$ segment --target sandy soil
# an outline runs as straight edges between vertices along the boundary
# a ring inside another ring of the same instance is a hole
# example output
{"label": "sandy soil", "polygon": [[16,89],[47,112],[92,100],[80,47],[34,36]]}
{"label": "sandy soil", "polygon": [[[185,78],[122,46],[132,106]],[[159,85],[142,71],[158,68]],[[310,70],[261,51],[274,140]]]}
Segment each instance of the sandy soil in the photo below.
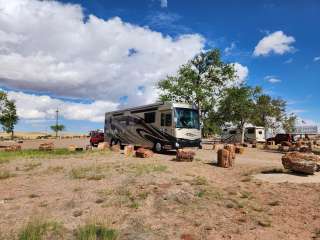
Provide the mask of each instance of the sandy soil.
{"label": "sandy soil", "polygon": [[[87,138],[74,138],[54,139],[39,139],[25,140],[24,139],[22,143],[18,143],[21,145],[22,149],[38,149],[40,144],[43,143],[54,143],[54,147],[57,148],[66,148],[70,145],[76,145],[76,146],[85,148],[87,144],[88,146],[89,144],[89,138],[85,137]],[[17,143],[13,141],[0,141],[0,146],[6,146],[14,144],[18,144]]]}
{"label": "sandy soil", "polygon": [[30,218],[39,217],[60,221],[65,228],[64,239],[73,239],[73,230],[91,219],[101,219],[120,232],[119,239],[183,239],[187,240],[206,239],[303,239],[320,238],[320,183],[271,183],[251,177],[252,175],[281,168],[281,154],[246,148],[244,155],[237,155],[236,165],[232,170],[215,167],[216,152],[209,150],[197,150],[195,162],[173,162],[173,155],[157,155],[148,159],[140,159],[132,157],[125,157],[122,153],[106,152],[95,152],[60,158],[40,159],[17,159],[0,165],[0,170],[6,170],[16,175],[11,178],[0,180],[0,231],[3,236],[14,235]]}

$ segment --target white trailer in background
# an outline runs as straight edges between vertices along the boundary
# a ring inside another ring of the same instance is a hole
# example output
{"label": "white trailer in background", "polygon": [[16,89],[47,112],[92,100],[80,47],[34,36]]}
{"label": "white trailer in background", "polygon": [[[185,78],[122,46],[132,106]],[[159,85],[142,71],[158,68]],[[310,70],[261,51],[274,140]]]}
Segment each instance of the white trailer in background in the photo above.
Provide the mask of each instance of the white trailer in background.
{"label": "white trailer in background", "polygon": [[[265,142],[266,140],[264,127],[259,127],[253,126],[255,127],[246,127],[245,130],[244,137],[244,141],[249,143],[256,142]],[[240,129],[236,128],[223,128],[221,136],[221,140],[224,142],[232,143],[237,142],[241,142],[241,133]]]}

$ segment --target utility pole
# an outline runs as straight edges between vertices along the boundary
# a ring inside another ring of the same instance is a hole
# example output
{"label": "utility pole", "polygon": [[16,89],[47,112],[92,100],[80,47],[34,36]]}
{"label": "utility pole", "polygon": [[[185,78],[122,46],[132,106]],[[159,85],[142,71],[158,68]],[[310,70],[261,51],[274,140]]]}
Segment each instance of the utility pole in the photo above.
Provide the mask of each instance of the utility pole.
{"label": "utility pole", "polygon": [[56,113],[56,139],[58,136],[58,121],[59,115],[59,111],[57,108]]}

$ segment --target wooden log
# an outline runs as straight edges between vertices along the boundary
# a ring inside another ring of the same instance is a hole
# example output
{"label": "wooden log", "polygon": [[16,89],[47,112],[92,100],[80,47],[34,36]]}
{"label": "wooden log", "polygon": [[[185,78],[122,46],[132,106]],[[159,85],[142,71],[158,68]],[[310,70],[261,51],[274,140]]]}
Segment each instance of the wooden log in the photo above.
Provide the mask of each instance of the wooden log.
{"label": "wooden log", "polygon": [[113,144],[110,148],[111,151],[116,152],[120,152],[120,145],[118,144],[114,145]]}
{"label": "wooden log", "polygon": [[195,152],[191,150],[178,149],[176,152],[176,160],[179,161],[191,161],[189,162],[193,161],[195,154]]}
{"label": "wooden log", "polygon": [[229,151],[231,155],[232,159],[235,159],[236,155],[235,154],[235,146],[230,144],[226,145],[225,144],[224,149],[225,149]]}
{"label": "wooden log", "polygon": [[214,144],[203,144],[202,147],[203,150],[214,150],[215,146]]}
{"label": "wooden log", "polygon": [[21,149],[21,145],[10,145],[8,146],[7,146],[3,149],[7,152],[11,152],[20,151]]}
{"label": "wooden log", "polygon": [[124,148],[124,155],[127,157],[132,156],[134,153],[134,146],[132,145],[126,145]]}
{"label": "wooden log", "polygon": [[137,149],[136,153],[136,157],[143,158],[148,158],[153,156],[153,152],[151,150],[142,148],[138,148],[140,149]]}
{"label": "wooden log", "polygon": [[287,141],[283,141],[282,143],[281,141],[281,146],[291,147],[292,145],[292,143]]}
{"label": "wooden log", "polygon": [[219,149],[217,153],[217,165],[220,167],[227,168],[232,167],[234,162],[230,151],[225,149]]}
{"label": "wooden log", "polygon": [[244,148],[242,147],[236,147],[235,151],[237,155],[238,154],[243,154],[244,152]]}
{"label": "wooden log", "polygon": [[101,151],[109,149],[110,146],[109,143],[105,142],[100,142],[97,147],[97,149]]}
{"label": "wooden log", "polygon": [[44,151],[52,151],[54,149],[54,145],[51,141],[50,143],[43,143],[39,145],[39,150]]}

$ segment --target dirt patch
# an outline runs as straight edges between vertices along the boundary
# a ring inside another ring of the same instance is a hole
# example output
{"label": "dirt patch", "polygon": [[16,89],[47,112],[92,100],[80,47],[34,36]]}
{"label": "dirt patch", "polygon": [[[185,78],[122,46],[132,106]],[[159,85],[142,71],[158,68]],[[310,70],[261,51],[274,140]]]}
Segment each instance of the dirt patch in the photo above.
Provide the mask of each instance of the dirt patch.
{"label": "dirt patch", "polygon": [[307,175],[291,173],[263,173],[254,175],[253,177],[256,179],[273,183],[282,183],[286,182],[291,183],[320,183],[320,172],[318,172],[313,175]]}
{"label": "dirt patch", "polygon": [[[217,152],[213,150],[197,150],[194,162],[180,162],[172,161],[172,155],[162,155],[156,154],[152,157],[144,159],[124,156],[123,152],[95,151],[77,154],[45,156],[29,159],[22,155],[18,158],[2,162],[0,168],[4,176],[0,181],[0,239],[16,239],[26,225],[36,217],[43,219],[44,223],[58,223],[59,239],[75,239],[74,232],[80,229],[87,229],[88,222],[103,222],[107,231],[116,231],[119,240],[136,239],[197,239],[310,239],[318,235],[320,217],[319,192],[320,183],[307,183],[301,184],[286,182],[274,184],[256,179],[253,175],[269,169],[283,169],[281,163],[281,154],[246,148],[242,155],[237,155],[234,168],[228,169],[220,168],[213,164],[217,162]],[[280,170],[276,175],[283,174]],[[292,176],[285,174],[285,178]]]}

